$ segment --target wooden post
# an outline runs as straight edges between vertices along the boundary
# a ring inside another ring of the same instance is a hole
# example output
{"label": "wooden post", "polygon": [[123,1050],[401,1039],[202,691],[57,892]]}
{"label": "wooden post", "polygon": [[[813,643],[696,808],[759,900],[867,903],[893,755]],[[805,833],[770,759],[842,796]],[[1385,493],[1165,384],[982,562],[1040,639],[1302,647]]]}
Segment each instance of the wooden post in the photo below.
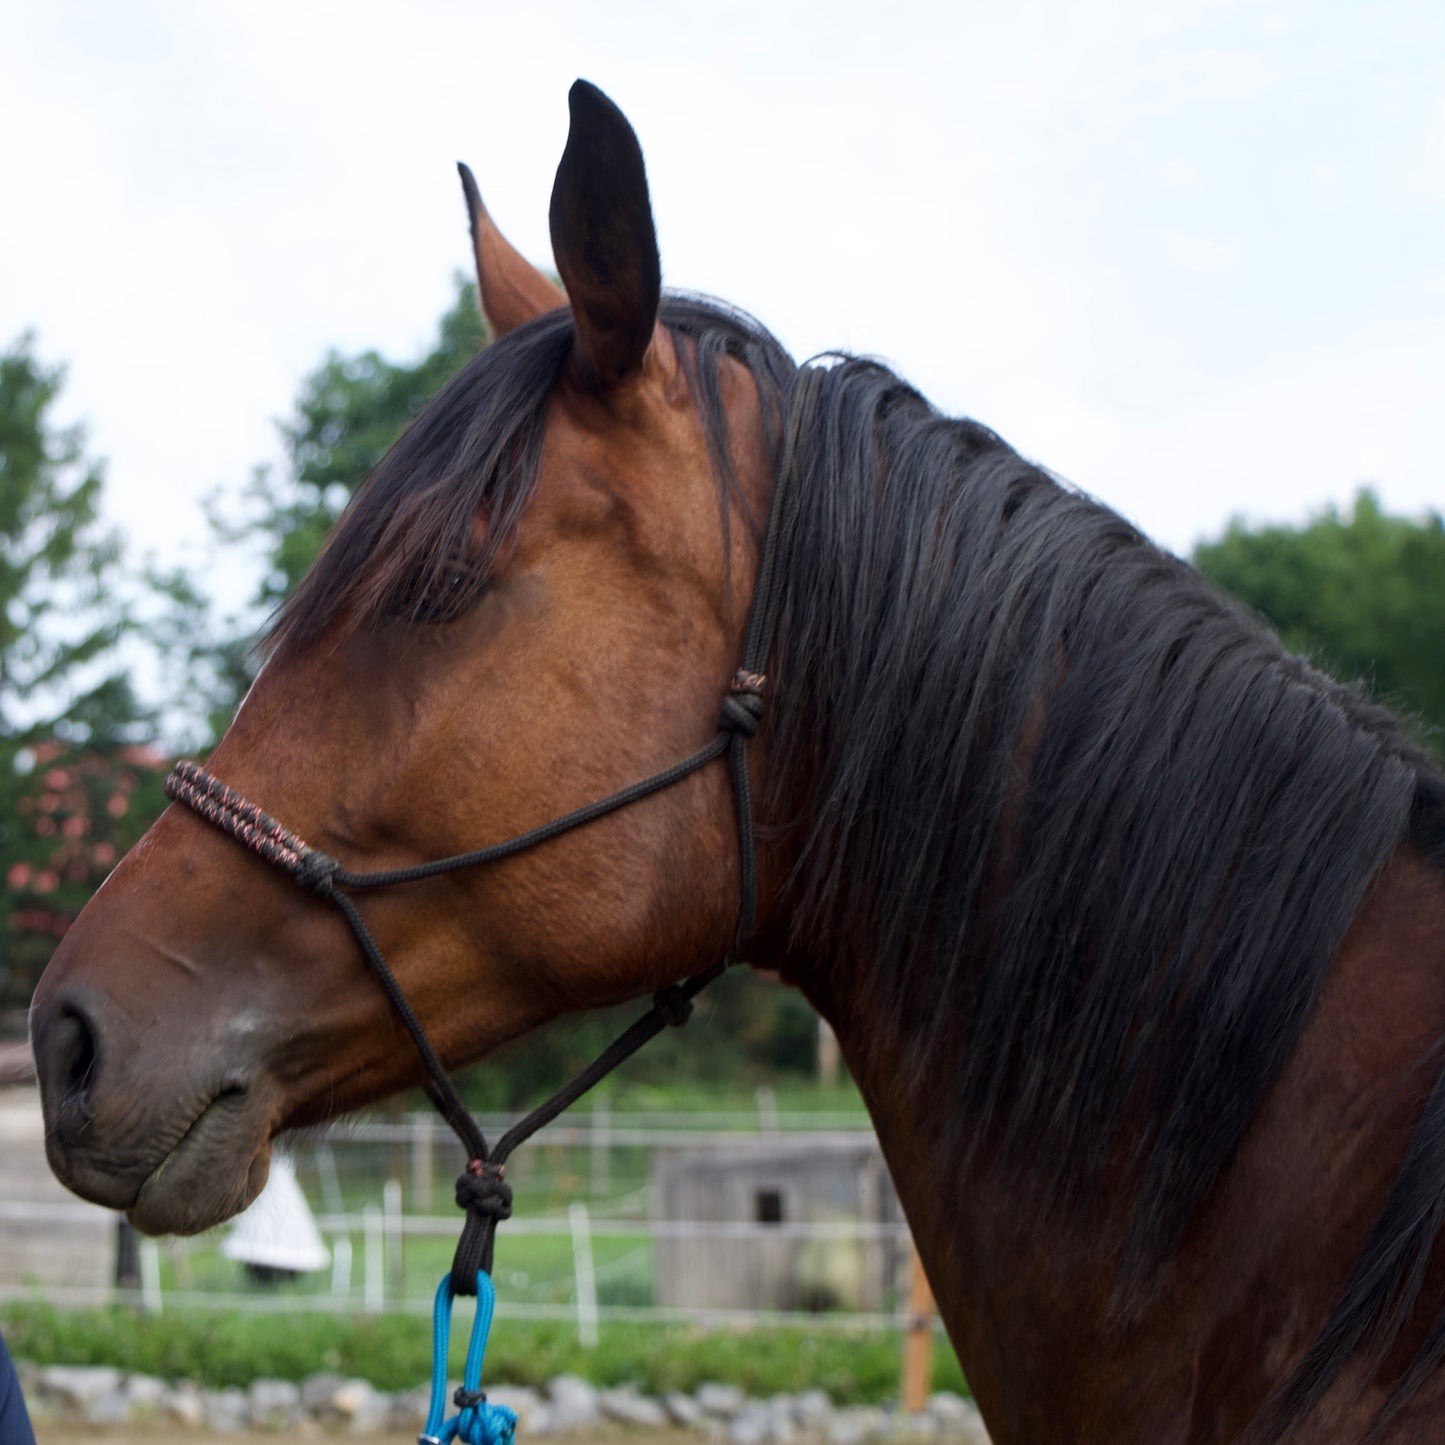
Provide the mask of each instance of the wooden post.
{"label": "wooden post", "polygon": [[930,1390],[932,1368],[934,1299],[915,1244],[910,1251],[910,1279],[903,1351],[901,1394],[902,1410],[908,1413],[918,1413],[925,1408]]}

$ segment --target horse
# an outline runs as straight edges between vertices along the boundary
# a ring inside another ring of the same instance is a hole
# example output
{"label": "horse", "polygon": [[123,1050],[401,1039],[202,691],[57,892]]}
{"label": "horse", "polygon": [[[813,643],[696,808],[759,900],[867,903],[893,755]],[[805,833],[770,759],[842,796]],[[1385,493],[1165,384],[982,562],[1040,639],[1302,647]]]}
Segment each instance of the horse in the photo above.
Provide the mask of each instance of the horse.
{"label": "horse", "polygon": [[[777,629],[753,694],[760,717],[742,781],[757,792],[755,915],[745,959],[800,990],[832,1025],[873,1120],[947,1329],[997,1442],[1415,1441],[1445,1438],[1445,777],[1392,716],[1288,654],[1268,631],[1111,511],[1030,463],[981,424],[946,418],[882,363],[842,355],[799,366],[761,325],[729,305],[664,291],[641,147],[620,110],[580,80],[549,213],[560,287],[508,244],[463,170],[483,311],[495,338],[421,413],[359,491],[313,569],[274,620],[261,673],[205,768],[347,868],[408,873],[355,905],[443,1065],[466,1064],[556,1015],[647,995],[728,956],[748,878],[728,769],[709,761],[648,795],[481,867],[429,873],[419,864],[533,829],[706,747],[735,672],[784,452],[792,497],[775,530]],[[417,1083],[424,1066],[341,915],[186,806],[171,806],[124,860],[68,932],[35,993],[31,1024],[53,1169],[74,1190],[155,1233],[201,1231],[243,1208],[264,1184],[273,1138]]]}

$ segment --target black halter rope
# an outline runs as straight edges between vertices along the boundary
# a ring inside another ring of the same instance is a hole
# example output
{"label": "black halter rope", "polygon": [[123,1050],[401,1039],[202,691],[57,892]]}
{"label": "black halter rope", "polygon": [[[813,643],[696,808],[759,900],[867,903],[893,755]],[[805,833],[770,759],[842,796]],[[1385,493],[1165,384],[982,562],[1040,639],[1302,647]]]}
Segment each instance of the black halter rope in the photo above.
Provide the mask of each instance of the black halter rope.
{"label": "black halter rope", "polygon": [[[478,1269],[490,1274],[496,1224],[511,1215],[511,1189],[505,1178],[505,1163],[513,1150],[666,1027],[683,1025],[691,1014],[693,997],[738,960],[753,931],[757,898],[756,842],[746,747],[759,728],[765,709],[766,673],[781,601],[776,561],[778,538],[790,507],[796,455],[814,403],[818,374],[806,369],[798,374],[771,501],[741,662],[722,701],[717,736],[697,752],[659,772],[527,832],[491,846],[407,868],[367,873],[350,872],[190,760],[178,762],[164,783],[166,793],[340,910],[418,1051],[428,1076],[427,1092],[468,1152],[468,1166],[457,1182],[456,1199],[467,1215],[450,1274],[454,1294],[474,1294]],[[354,902],[346,891],[400,885],[500,860],[533,847],[665,789],[724,755],[728,754],[736,804],[741,868],[738,926],[728,954],[704,971],[655,993],[652,1008],[624,1032],[594,1062],[503,1134],[492,1149],[461,1099]]]}

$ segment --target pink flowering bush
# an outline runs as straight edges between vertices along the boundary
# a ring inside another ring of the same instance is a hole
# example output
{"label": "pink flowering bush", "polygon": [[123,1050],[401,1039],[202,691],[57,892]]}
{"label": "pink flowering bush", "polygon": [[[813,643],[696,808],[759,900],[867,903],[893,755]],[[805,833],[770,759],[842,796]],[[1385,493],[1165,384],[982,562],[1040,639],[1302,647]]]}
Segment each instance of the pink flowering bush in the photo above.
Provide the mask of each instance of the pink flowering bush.
{"label": "pink flowering bush", "polygon": [[34,763],[12,804],[12,816],[5,820],[0,856],[6,890],[0,901],[0,1033],[14,1034],[40,971],[82,907],[166,803],[160,788],[171,759],[155,748],[129,744],[104,749],[71,747],[56,740],[36,747]]}

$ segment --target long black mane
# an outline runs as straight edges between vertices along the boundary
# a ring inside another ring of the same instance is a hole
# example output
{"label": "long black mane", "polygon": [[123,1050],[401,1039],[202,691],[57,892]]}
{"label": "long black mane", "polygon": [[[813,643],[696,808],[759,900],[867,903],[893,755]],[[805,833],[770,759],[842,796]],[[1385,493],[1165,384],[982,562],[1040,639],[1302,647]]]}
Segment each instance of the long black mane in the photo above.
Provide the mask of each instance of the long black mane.
{"label": "long black mane", "polygon": [[[870,1006],[911,1034],[914,1062],[954,1060],[950,1112],[955,1179],[983,1148],[1013,1169],[1037,1217],[1112,1190],[1126,1136],[1126,1184],[1138,1192],[1114,1303],[1125,1317],[1151,1297],[1191,1218],[1224,1169],[1307,1024],[1333,958],[1381,863],[1409,836],[1439,853],[1443,796],[1435,767],[1389,715],[1285,652],[1275,637],[1108,509],[1058,483],[976,423],[945,419],[882,365],[846,358],[827,371],[782,559],[785,582],[771,783],[776,818],[790,798],[812,798],[790,900],[796,938],[871,977]],[[1445,1094],[1437,1087],[1366,1255],[1283,1408],[1296,1420],[1365,1340],[1381,1346],[1406,1316],[1441,1219],[1420,1209],[1445,1191]]]}
{"label": "long black mane", "polygon": [[[1218,1181],[1305,1027],[1350,922],[1389,852],[1409,837],[1445,868],[1445,783],[1389,715],[1285,653],[1276,639],[1109,510],[1059,484],[978,424],[945,419],[882,365],[843,357],[824,369],[780,557],[785,583],[765,820],[794,836],[799,861],[788,884],[796,937],[873,976],[878,1000],[910,1035],[915,1074],[938,1057],[952,1058],[953,1156],[960,1170],[985,1146],[1016,1167],[1026,1207],[1043,1215],[1094,1195],[1126,1134],[1134,1226],[1119,1264],[1116,1304],[1125,1316],[1149,1299],[1197,1208]],[[525,509],[538,470],[548,397],[573,343],[571,318],[562,310],[512,332],[465,366],[375,470],[272,631],[273,646],[303,645],[344,617],[361,622],[467,605]],[[1281,1403],[1281,1419],[1298,1419],[1362,1346],[1385,1347],[1411,1309],[1445,1201],[1445,1086],[1436,1081],[1389,1199],[1329,1323]],[[662,317],[678,339],[716,468],[723,518],[733,491],[719,366],[729,356],[751,369],[772,424],[786,415],[796,368],[776,341],[747,317],[711,302],[668,297]],[[1421,1351],[1407,1388],[1445,1357],[1445,1324]],[[480,555],[468,541],[478,511],[490,522]]]}

